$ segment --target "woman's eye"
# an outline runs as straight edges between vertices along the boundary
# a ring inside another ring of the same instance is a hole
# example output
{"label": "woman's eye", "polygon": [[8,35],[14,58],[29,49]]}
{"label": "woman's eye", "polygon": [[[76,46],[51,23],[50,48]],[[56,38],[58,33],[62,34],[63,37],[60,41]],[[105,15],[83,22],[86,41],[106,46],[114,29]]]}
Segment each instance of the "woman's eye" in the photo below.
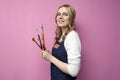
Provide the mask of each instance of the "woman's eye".
{"label": "woman's eye", "polygon": [[68,13],[63,13],[63,15],[68,16]]}
{"label": "woman's eye", "polygon": [[60,16],[61,14],[62,13],[57,13],[57,16]]}

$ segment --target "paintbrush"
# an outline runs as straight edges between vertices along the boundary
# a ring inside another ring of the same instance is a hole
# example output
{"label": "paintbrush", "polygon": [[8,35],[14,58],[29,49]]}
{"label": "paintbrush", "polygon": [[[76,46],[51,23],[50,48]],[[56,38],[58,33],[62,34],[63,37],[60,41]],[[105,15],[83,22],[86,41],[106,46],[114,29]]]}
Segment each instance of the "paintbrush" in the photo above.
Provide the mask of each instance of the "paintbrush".
{"label": "paintbrush", "polygon": [[42,50],[42,44],[41,39],[39,33],[38,35],[38,39],[40,43],[40,47]]}
{"label": "paintbrush", "polygon": [[32,38],[32,41],[36,43],[40,49],[41,49],[40,45],[39,45],[35,39],[36,38]]}
{"label": "paintbrush", "polygon": [[46,49],[45,46],[44,34],[44,32],[43,25],[41,26],[42,32],[42,43],[43,41],[42,47],[44,51]]}

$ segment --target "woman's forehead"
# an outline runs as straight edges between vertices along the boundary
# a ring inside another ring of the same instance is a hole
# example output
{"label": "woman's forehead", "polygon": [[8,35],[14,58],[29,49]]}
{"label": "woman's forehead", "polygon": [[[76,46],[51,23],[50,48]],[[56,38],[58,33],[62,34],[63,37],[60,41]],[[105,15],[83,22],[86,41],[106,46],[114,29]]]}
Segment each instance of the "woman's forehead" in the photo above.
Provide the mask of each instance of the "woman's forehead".
{"label": "woman's forehead", "polygon": [[58,12],[68,12],[67,8],[66,7],[63,7],[59,8]]}

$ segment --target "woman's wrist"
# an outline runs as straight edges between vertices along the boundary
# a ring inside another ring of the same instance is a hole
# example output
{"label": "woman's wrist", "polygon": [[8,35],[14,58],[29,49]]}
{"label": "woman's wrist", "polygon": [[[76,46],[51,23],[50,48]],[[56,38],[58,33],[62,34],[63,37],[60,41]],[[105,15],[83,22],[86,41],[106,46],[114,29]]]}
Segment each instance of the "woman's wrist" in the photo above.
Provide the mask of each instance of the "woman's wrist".
{"label": "woman's wrist", "polygon": [[51,55],[51,57],[49,61],[52,63],[53,63],[55,57]]}

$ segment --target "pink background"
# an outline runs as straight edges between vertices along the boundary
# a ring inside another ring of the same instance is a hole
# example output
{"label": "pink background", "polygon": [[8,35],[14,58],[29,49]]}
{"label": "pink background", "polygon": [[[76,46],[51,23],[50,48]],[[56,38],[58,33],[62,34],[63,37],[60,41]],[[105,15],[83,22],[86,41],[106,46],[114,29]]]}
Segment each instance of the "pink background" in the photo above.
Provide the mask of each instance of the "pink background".
{"label": "pink background", "polygon": [[40,53],[40,49],[36,46],[37,45],[31,41],[32,37],[37,37],[37,33],[42,33],[35,30],[39,28],[42,23],[44,26],[45,34],[46,46],[50,51],[54,42],[54,34],[56,26],[55,23],[54,17],[58,7],[63,4],[67,3],[73,6],[76,10],[77,14],[76,23],[77,27],[77,31],[79,32],[82,44],[82,63],[81,70],[79,74],[79,80],[120,80],[120,41],[120,6],[120,1],[118,0],[0,0],[0,80],[50,80],[50,64],[42,59],[39,54]]}

